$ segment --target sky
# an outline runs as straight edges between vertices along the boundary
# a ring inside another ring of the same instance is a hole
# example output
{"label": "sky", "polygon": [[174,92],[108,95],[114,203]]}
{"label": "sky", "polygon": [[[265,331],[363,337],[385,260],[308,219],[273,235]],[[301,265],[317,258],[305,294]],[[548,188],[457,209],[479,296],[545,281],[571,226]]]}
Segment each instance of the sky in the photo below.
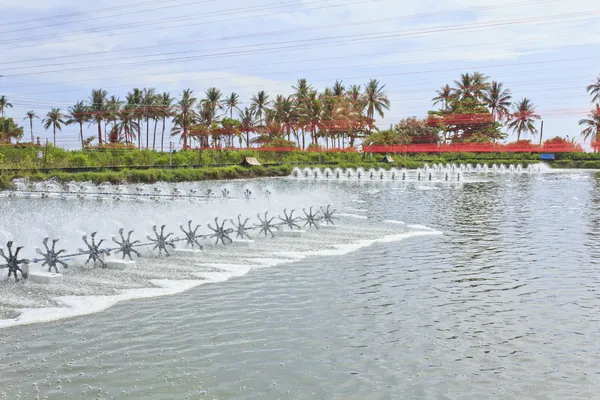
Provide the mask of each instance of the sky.
{"label": "sky", "polygon": [[[13,106],[6,114],[25,124],[25,135],[29,138],[29,125],[23,119],[26,111],[34,110],[42,117],[54,106],[65,112],[77,101],[88,99],[92,89],[102,88],[122,99],[135,87],[152,87],[179,97],[183,89],[192,88],[199,98],[212,85],[226,93],[238,92],[244,106],[248,106],[252,95],[263,89],[273,98],[278,94],[289,95],[298,78],[306,78],[311,85],[321,91],[339,79],[346,85],[363,84],[373,77],[383,83],[392,106],[376,124],[384,129],[406,117],[425,117],[437,90],[459,78],[462,73],[479,71],[510,88],[514,101],[527,97],[534,103],[544,122],[544,139],[556,136],[575,137],[581,142],[579,120],[590,112],[593,104],[585,89],[600,73],[600,4],[593,0],[508,0],[504,1],[470,0],[437,1],[427,0],[254,0],[250,1],[184,0],[80,0],[0,0],[0,95],[6,95]],[[58,133],[57,145],[74,149],[79,145],[77,128],[71,126]],[[43,140],[53,134],[35,120],[33,130]],[[92,125],[85,132],[86,137],[96,133]]]}

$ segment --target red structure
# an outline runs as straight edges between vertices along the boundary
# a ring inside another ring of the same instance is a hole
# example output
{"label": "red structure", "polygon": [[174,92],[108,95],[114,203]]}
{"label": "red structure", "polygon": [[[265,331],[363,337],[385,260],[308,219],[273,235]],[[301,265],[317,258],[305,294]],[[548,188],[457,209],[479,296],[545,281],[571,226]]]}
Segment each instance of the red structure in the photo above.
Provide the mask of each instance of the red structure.
{"label": "red structure", "polygon": [[584,152],[580,146],[569,143],[546,144],[541,146],[532,144],[510,144],[506,145],[490,143],[457,143],[448,145],[430,144],[418,144],[387,146],[368,146],[362,150],[367,153],[461,153],[465,152],[472,153],[551,153],[574,152]]}

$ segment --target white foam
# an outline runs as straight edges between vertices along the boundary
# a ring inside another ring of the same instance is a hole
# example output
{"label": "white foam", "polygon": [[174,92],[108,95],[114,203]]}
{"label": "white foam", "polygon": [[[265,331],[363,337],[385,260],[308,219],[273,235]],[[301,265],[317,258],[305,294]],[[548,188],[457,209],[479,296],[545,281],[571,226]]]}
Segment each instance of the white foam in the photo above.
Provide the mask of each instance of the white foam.
{"label": "white foam", "polygon": [[65,296],[53,299],[65,305],[67,307],[37,308],[27,308],[19,310],[22,313],[15,319],[0,320],[0,328],[38,323],[49,322],[61,319],[75,317],[100,312],[122,301],[137,299],[151,298],[179,293],[200,285],[207,282],[200,280],[151,280],[152,284],[158,286],[154,288],[134,289],[123,290],[119,295],[103,296]]}
{"label": "white foam", "polygon": [[280,252],[275,254],[288,257],[291,256],[299,258],[298,260],[311,256],[336,256],[345,255],[376,243],[388,243],[402,240],[413,237],[432,235],[441,235],[442,232],[427,228],[430,230],[421,231],[407,232],[396,234],[387,235],[377,239],[368,239],[357,241],[352,243],[332,245],[330,248],[305,252]]}
{"label": "white foam", "polygon": [[384,223],[399,224],[405,225],[405,222],[398,220],[384,220]]}
{"label": "white foam", "polygon": [[431,231],[435,231],[434,229],[423,225],[415,224],[409,224],[405,226],[409,227],[407,228],[422,230]]}
{"label": "white foam", "polygon": [[440,189],[436,187],[426,186],[417,186],[417,189],[420,190],[426,191],[427,190],[438,190]]}
{"label": "white foam", "polygon": [[360,212],[366,212],[369,210],[365,209],[363,209],[347,207],[345,209],[349,211]]}
{"label": "white foam", "polygon": [[356,214],[344,213],[339,213],[336,215],[340,216],[352,218],[361,219],[368,219],[368,217],[366,216]]}
{"label": "white foam", "polygon": [[[422,225],[407,225],[407,227],[417,230],[403,233],[388,235],[377,239],[359,240],[354,242],[332,245],[323,249],[304,252],[290,252],[266,253],[264,257],[250,257],[236,263],[202,263],[196,265],[217,269],[204,272],[200,270],[194,274],[199,280],[150,280],[151,284],[155,286],[150,288],[121,290],[118,295],[100,296],[64,296],[53,299],[65,307],[37,308],[26,308],[20,309],[20,315],[13,319],[0,320],[0,328],[22,325],[47,322],[101,312],[122,301],[171,295],[185,291],[203,284],[227,281],[229,278],[246,275],[251,269],[269,267],[286,263],[291,263],[312,256],[339,256],[350,253],[379,242],[386,243],[403,240],[412,237],[441,234],[433,229]],[[402,221],[388,220],[392,223],[402,223]]]}

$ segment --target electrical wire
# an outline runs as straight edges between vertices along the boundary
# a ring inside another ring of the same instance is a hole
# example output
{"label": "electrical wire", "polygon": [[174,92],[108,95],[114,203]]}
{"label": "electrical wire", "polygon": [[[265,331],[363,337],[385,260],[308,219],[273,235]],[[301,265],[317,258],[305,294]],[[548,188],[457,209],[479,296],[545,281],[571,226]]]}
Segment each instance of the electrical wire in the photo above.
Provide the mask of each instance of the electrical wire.
{"label": "electrical wire", "polygon": [[[201,56],[177,57],[167,58],[156,60],[107,65],[84,67],[68,68],[64,68],[56,70],[32,72],[28,72],[17,74],[5,75],[9,77],[14,77],[58,73],[62,73],[91,70],[101,68],[118,68],[129,67],[139,65],[150,65],[161,62],[186,61],[193,60],[209,56],[205,54]],[[323,38],[316,38],[293,41],[275,42],[264,44],[260,44],[230,47],[229,49],[240,49],[240,51],[234,52],[234,54],[249,53],[254,53],[266,50],[279,50],[288,48],[291,46],[285,46],[273,49],[241,50],[243,48],[262,46],[266,46],[282,44],[303,43],[301,46],[305,46],[310,42],[327,40],[340,38],[354,38],[372,35],[366,40],[379,40],[383,38],[406,36],[408,33],[399,33],[399,34],[371,36],[374,34],[345,35]],[[511,26],[517,23],[530,23],[555,18],[572,18],[576,16],[587,18],[592,16],[589,11],[585,13],[575,13],[569,16],[564,15],[548,17],[540,17],[524,20],[519,20],[507,21],[496,23],[467,26],[461,25],[435,29],[426,31],[425,33],[443,33],[448,34],[449,31],[461,31],[488,27],[493,26]],[[211,54],[210,56],[221,56],[231,54],[226,52]],[[353,42],[353,39],[341,41],[344,42]],[[596,13],[600,12],[598,9]]]}
{"label": "electrical wire", "polygon": [[[511,3],[502,5],[462,9],[398,16],[394,17],[364,21],[353,21],[351,26],[360,25],[366,23],[375,23],[395,21],[405,19],[412,19],[435,16],[438,16],[480,11],[488,11],[493,9],[515,7],[521,7],[526,5],[541,4],[558,2],[562,0],[542,0],[544,1],[523,2]],[[148,46],[144,46],[87,53],[73,54],[68,55],[70,58],[86,56],[93,56],[152,48],[168,46],[176,46],[197,43],[197,39],[192,41],[176,42],[171,42],[164,44]],[[346,22],[339,24],[332,24],[312,26],[304,28],[299,28],[250,34],[246,33],[242,37],[246,38],[260,36],[269,36],[275,33],[287,33],[308,30],[336,28],[336,27],[347,26]],[[8,61],[0,61],[0,65],[14,64],[17,63],[43,61],[63,58],[63,56],[56,56],[54,57],[46,57],[26,60]],[[222,39],[236,38],[240,36],[227,36]]]}

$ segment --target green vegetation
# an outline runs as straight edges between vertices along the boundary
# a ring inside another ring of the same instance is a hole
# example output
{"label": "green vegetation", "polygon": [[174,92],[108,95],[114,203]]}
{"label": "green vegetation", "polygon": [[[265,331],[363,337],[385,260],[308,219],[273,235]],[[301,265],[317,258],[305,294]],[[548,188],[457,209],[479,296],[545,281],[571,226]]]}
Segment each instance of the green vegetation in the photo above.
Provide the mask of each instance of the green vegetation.
{"label": "green vegetation", "polygon": [[[394,163],[382,164],[384,154],[367,154],[356,151],[355,144],[374,145],[434,144],[439,145],[480,142],[497,143],[508,136],[506,130],[517,133],[518,142],[506,144],[504,149],[532,149],[531,141],[520,137],[537,133],[535,122],[541,118],[528,98],[513,103],[511,91],[479,72],[462,74],[452,85],[444,85],[432,100],[440,108],[429,112],[426,118],[404,118],[387,130],[378,130],[375,117],[383,117],[391,105],[383,85],[374,78],[365,85],[346,86],[340,81],[320,92],[303,79],[298,80],[292,95],[271,97],[263,90],[251,97],[248,107],[241,108],[242,102],[237,94],[224,95],[218,88],[211,87],[198,97],[188,88],[176,99],[168,93],[158,93],[154,88],[132,89],[124,101],[102,89],[93,90],[88,99],[79,101],[64,114],[55,107],[42,118],[42,126],[53,133],[54,145],[34,145],[34,120],[41,119],[34,110],[26,112],[24,121],[28,121],[31,143],[11,145],[24,137],[24,129],[5,113],[13,107],[6,96],[0,96],[0,141],[8,145],[0,148],[0,187],[8,187],[12,178],[26,176],[32,179],[85,180],[96,182],[127,182],[186,181],[286,175],[295,165],[325,165],[333,167],[395,167],[418,168],[427,163],[447,163],[526,164],[539,161],[539,153],[489,153],[393,154]],[[593,153],[557,153],[553,166],[567,168],[600,168],[600,156]],[[600,105],[596,104],[587,118],[579,120],[584,139],[597,143],[600,136]],[[57,135],[65,125],[76,125],[82,150],[68,151],[56,146]],[[586,88],[594,103],[600,100],[600,77]],[[177,137],[183,144],[185,151],[165,152],[169,137]],[[257,158],[265,167],[247,168],[238,165],[248,156]],[[557,137],[544,143],[572,145],[577,150],[577,143]],[[95,130],[93,137],[84,135],[84,127]],[[281,150],[277,151],[261,151],[265,148]],[[233,149],[238,145],[246,149]]]}
{"label": "green vegetation", "polygon": [[[294,166],[328,167],[333,168],[421,168],[426,164],[441,163],[501,165],[518,164],[525,166],[540,161],[539,153],[490,153],[392,154],[393,163],[384,163],[384,154],[368,154],[356,152],[299,151],[287,152],[247,150],[235,151],[182,151],[174,153],[170,164],[170,154],[143,150],[68,151],[50,146],[42,149],[42,158],[38,168],[36,147],[21,147],[0,147],[0,188],[8,188],[13,178],[26,177],[34,180],[55,179],[62,181],[89,181],[97,183],[106,182],[146,182],[167,181],[171,182],[247,178],[288,175]],[[600,168],[600,153],[555,153],[556,159],[550,166],[561,168]],[[239,165],[246,156],[258,158],[263,167],[244,167]],[[563,140],[555,138],[548,141]]]}
{"label": "green vegetation", "polygon": [[4,175],[0,175],[0,188],[5,189],[11,187],[12,180],[18,178],[25,178],[35,181],[40,181],[52,179],[62,182],[76,181],[81,182],[92,182],[97,184],[108,182],[115,184],[120,183],[152,183],[160,181],[171,182],[187,182],[209,180],[234,179],[287,176],[291,173],[291,168],[286,166],[251,167],[232,166],[226,167],[183,168],[167,169],[154,169],[136,170],[124,169],[117,171],[79,172],[63,172],[59,171],[43,172],[14,172]]}
{"label": "green vegetation", "polygon": [[[512,92],[500,82],[492,80],[481,72],[463,73],[451,84],[444,85],[432,100],[434,106],[439,105],[438,109],[431,110],[423,120],[413,117],[403,119],[388,131],[379,132],[375,118],[383,118],[391,105],[383,84],[373,78],[364,85],[345,86],[339,79],[330,87],[318,91],[304,79],[298,79],[291,96],[271,95],[262,90],[251,96],[247,106],[242,108],[242,101],[237,93],[225,94],[215,87],[209,87],[202,95],[186,88],[177,98],[168,93],[160,93],[154,88],[134,88],[122,99],[102,89],[93,90],[88,98],[77,102],[64,114],[56,107],[46,114],[42,126],[53,133],[54,144],[61,140],[57,135],[66,124],[78,127],[81,149],[115,147],[165,151],[169,146],[169,137],[177,138],[184,148],[222,148],[267,146],[284,141],[290,146],[302,149],[321,147],[328,149],[346,149],[362,143],[379,145],[392,144],[442,144],[498,142],[507,138],[509,130],[516,134],[518,141],[527,134],[534,138],[538,131],[538,122],[541,118],[531,100],[526,97],[514,102]],[[4,115],[13,106],[5,96],[0,96],[1,140],[5,142],[19,141],[23,136],[23,129]],[[579,122],[585,140],[591,139],[594,144],[600,133],[600,105],[595,105],[590,114]],[[586,88],[594,103],[600,100],[600,76]],[[26,112],[24,120],[28,120],[31,139],[34,142],[33,121],[40,118],[34,110]],[[84,133],[84,127],[95,131],[92,137]]]}

